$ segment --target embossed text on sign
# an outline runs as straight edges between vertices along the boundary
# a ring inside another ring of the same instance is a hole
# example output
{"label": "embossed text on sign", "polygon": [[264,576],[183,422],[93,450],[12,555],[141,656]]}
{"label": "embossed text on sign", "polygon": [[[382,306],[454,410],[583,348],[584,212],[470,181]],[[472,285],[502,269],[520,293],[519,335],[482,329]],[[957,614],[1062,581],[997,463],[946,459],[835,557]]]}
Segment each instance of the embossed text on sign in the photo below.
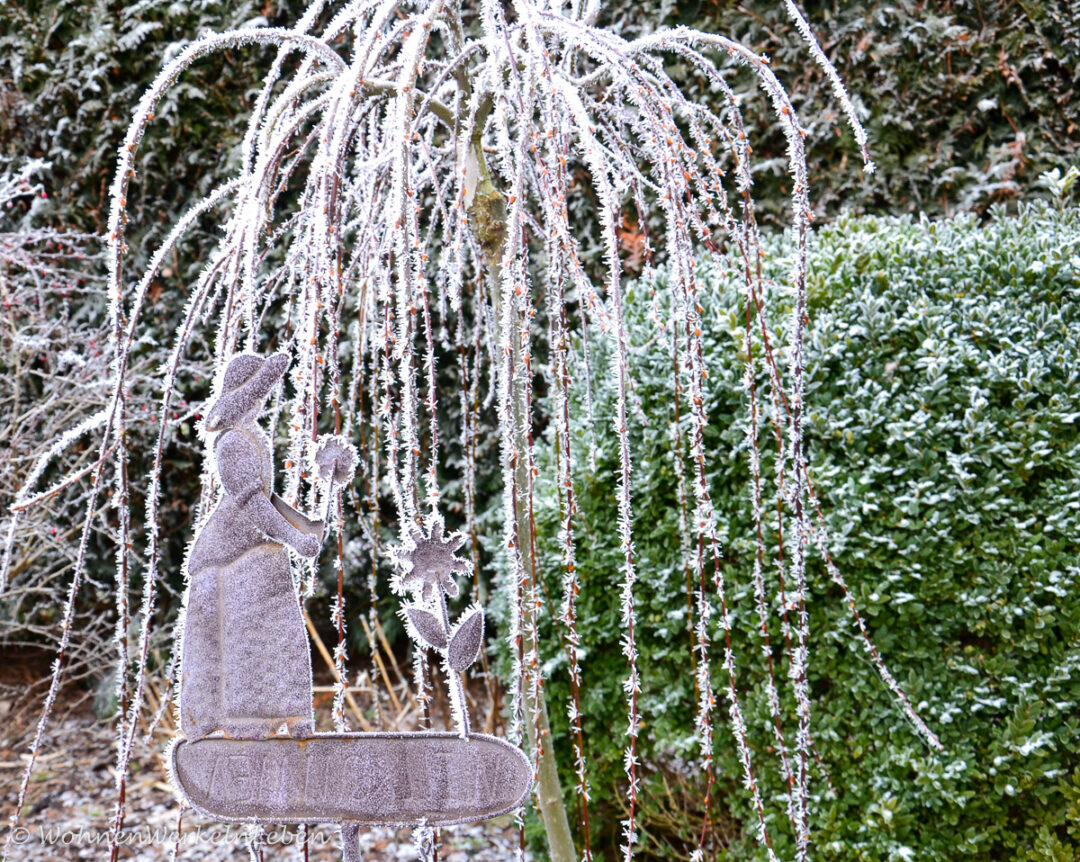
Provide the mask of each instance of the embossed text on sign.
{"label": "embossed text on sign", "polygon": [[241,740],[214,738],[179,742],[170,753],[174,777],[194,809],[218,820],[257,820],[276,823],[353,821],[359,823],[452,825],[504,814],[521,804],[531,788],[532,774],[526,756],[495,736],[476,735],[463,739],[453,734],[419,733],[414,734],[331,734],[302,739]]}

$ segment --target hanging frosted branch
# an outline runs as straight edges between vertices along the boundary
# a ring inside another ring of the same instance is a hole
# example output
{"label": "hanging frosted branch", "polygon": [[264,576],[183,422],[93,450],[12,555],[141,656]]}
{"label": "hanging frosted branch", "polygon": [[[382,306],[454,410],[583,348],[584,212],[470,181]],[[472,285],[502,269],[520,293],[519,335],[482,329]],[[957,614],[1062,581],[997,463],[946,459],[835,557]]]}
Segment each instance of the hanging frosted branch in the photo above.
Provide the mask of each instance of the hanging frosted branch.
{"label": "hanging frosted branch", "polygon": [[565,281],[561,269],[556,265],[552,267],[548,311],[552,327],[551,342],[554,352],[553,372],[555,387],[554,415],[557,423],[556,450],[559,466],[557,488],[562,520],[558,538],[563,569],[563,598],[560,614],[565,627],[570,693],[567,712],[571,727],[574,762],[575,786],[580,810],[583,850],[582,859],[588,862],[593,859],[589,821],[589,789],[580,694],[582,679],[580,660],[580,640],[577,625],[577,597],[580,592],[576,555],[574,519],[578,512],[574,484],[573,453],[571,444],[569,347],[565,303]]}
{"label": "hanging frosted branch", "polygon": [[[766,552],[760,451],[758,441],[760,415],[756,379],[757,362],[753,348],[752,313],[753,303],[750,286],[754,276],[748,271],[743,272],[748,287],[745,299],[745,342],[746,364],[744,382],[748,395],[749,422],[747,430],[748,458],[751,476],[751,496],[754,526],[755,554],[753,566],[754,597],[756,601],[763,657],[767,666],[766,693],[780,759],[781,773],[787,789],[788,815],[793,825],[797,826],[799,817],[795,799],[795,778],[790,762],[788,747],[782,725],[782,713],[776,681],[764,576]],[[745,257],[745,265],[749,267],[749,258]]]}
{"label": "hanging frosted branch", "polygon": [[835,96],[846,116],[860,150],[866,173],[873,173],[876,168],[868,153],[868,137],[859,119],[855,108],[834,66],[825,55],[804,16],[792,0],[784,0],[786,12],[796,25],[816,63],[820,66],[828,79]]}
{"label": "hanging frosted branch", "polygon": [[85,569],[86,552],[93,519],[96,514],[96,504],[105,465],[105,458],[101,458],[93,476],[86,516],[83,522],[76,560],[61,619],[57,655],[52,664],[49,688],[43,701],[41,713],[29,748],[28,755],[19,786],[14,810],[9,820],[9,829],[4,845],[4,857],[8,856],[24,805],[27,791],[44,735],[59,688],[64,663],[71,636],[76,602]]}
{"label": "hanging frosted branch", "polygon": [[825,528],[824,516],[807,474],[806,479],[810,501],[814,505],[819,521],[818,527],[809,526],[810,532],[822,555],[831,578],[842,590],[849,610],[858,628],[866,651],[879,674],[903,709],[907,717],[919,734],[932,747],[939,751],[943,751],[944,747],[937,736],[926,724],[912,706],[907,696],[888,669],[873,642],[859,613],[852,594],[845,580],[832,559],[828,549],[828,535]]}

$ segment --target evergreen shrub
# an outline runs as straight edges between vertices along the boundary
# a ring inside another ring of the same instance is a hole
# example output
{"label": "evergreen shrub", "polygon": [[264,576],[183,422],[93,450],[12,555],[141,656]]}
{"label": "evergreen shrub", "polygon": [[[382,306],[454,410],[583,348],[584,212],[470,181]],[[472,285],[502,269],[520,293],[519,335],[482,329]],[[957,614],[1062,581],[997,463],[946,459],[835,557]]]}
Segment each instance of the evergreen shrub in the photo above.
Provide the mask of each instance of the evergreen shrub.
{"label": "evergreen shrub", "polygon": [[[946,747],[940,755],[921,744],[869,663],[840,593],[815,555],[810,572],[810,661],[815,737],[813,842],[817,859],[1075,859],[1080,842],[1080,210],[1024,204],[1015,218],[996,210],[984,228],[968,217],[947,221],[893,217],[842,218],[812,238],[807,436],[812,473],[832,536],[832,553],[887,664]],[[704,794],[694,733],[694,684],[672,439],[674,387],[671,361],[649,316],[650,284],[637,282],[628,293],[637,395],[647,424],[634,422],[634,483],[643,757],[647,765],[641,817],[646,846],[661,858],[696,845]],[[578,630],[583,648],[582,710],[592,793],[593,848],[617,847],[622,751],[626,723],[619,621],[620,563],[613,492],[618,464],[607,347],[599,334],[591,339],[593,423],[584,408],[584,366],[575,369],[574,439],[578,502]],[[721,535],[743,705],[781,859],[792,849],[767,702],[751,579],[754,549],[748,479],[742,290],[734,260],[700,264],[707,299],[711,486]],[[713,664],[717,727],[713,825],[737,821],[717,859],[755,859],[754,822],[726,719],[726,680],[718,658]],[[539,445],[541,575],[556,616],[561,591],[553,427]],[[565,709],[570,694],[560,628],[545,610],[546,689],[566,787],[573,786]],[[773,650],[791,745],[795,733],[774,566],[767,566]],[[759,440],[764,458],[775,444],[766,421]],[[587,448],[595,435],[596,472],[590,470]],[[779,265],[773,290],[787,275]]]}

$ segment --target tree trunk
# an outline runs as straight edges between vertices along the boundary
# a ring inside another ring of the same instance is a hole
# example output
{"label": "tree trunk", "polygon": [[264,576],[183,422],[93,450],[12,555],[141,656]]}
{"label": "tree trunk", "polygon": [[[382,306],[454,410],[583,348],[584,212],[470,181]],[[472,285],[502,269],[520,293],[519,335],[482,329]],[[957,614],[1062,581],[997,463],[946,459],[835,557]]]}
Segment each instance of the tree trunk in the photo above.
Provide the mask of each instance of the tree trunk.
{"label": "tree trunk", "polygon": [[[560,786],[545,697],[540,688],[534,701],[529,686],[523,688],[526,730],[531,750],[539,753],[537,759],[536,792],[552,862],[576,862],[576,851]],[[492,182],[479,140],[475,140],[470,148],[471,168],[476,170],[475,187],[468,205],[476,236],[484,253],[498,326],[504,325],[501,310],[501,258],[507,231],[506,200]],[[534,566],[528,505],[518,505],[517,530],[524,569],[530,573]],[[524,388],[515,374],[511,394],[515,432],[520,439],[527,439],[529,433]],[[528,488],[530,480],[528,460],[519,456],[515,470],[515,483],[519,489]],[[520,342],[511,337],[514,368],[520,367],[522,360]],[[527,653],[537,647],[535,626],[523,651]],[[535,724],[530,717],[537,716]]]}

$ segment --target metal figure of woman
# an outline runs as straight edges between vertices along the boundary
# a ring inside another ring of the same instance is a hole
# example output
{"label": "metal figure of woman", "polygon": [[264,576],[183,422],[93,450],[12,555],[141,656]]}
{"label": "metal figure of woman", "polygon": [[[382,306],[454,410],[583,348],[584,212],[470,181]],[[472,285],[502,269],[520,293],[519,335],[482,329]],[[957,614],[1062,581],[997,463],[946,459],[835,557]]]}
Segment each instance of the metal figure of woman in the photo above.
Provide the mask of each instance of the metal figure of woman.
{"label": "metal figure of woman", "polygon": [[305,558],[319,553],[325,525],[292,508],[273,492],[272,447],[255,421],[270,392],[287,370],[288,356],[282,352],[266,358],[244,352],[231,359],[222,378],[220,394],[206,416],[205,431],[212,434],[212,455],[224,494],[196,535],[186,562],[188,580],[181,640],[180,727],[190,741],[218,732],[233,739],[265,739],[285,728],[292,737],[305,738],[314,733],[310,650],[299,596],[292,577],[289,548]]}

